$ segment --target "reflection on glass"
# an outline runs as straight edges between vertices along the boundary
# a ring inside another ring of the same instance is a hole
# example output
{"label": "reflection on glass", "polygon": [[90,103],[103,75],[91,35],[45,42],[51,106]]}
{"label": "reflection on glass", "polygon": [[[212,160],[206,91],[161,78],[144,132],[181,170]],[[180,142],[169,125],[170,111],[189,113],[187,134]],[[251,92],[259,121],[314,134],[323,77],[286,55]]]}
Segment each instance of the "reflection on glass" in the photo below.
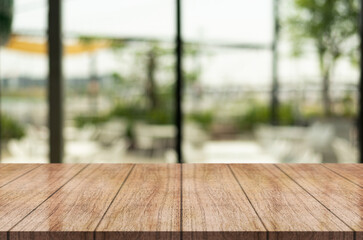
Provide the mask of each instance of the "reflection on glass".
{"label": "reflection on glass", "polygon": [[[64,61],[66,88],[66,97],[65,110],[66,114],[65,129],[66,144],[65,151],[65,162],[107,162],[111,163],[132,162],[175,162],[174,145],[175,133],[173,115],[174,62],[173,25],[173,12],[174,7],[170,1],[160,0],[151,2],[143,0],[131,1],[118,1],[112,0],[104,1],[100,7],[99,1],[82,1],[66,1],[64,8],[64,19],[65,35],[64,42],[70,51],[65,54]],[[157,16],[153,10],[158,11]]]}
{"label": "reflection on glass", "polygon": [[[266,0],[229,0],[221,1],[199,0],[182,0],[182,25],[184,40],[184,72],[185,82],[183,112],[185,120],[183,149],[186,162],[248,162],[252,163],[305,162],[357,162],[358,153],[356,124],[358,85],[358,1],[330,1]],[[142,0],[116,1],[78,0],[63,2],[65,109],[65,162],[175,162],[174,94],[175,78],[174,65],[175,8],[173,0]],[[46,99],[47,65],[46,44],[47,0],[0,0],[0,54],[2,151],[1,158],[3,162],[46,162],[48,150],[47,105]],[[274,66],[277,73],[279,107],[277,113],[279,124],[271,125],[271,104]],[[281,21],[274,27],[274,17]],[[277,44],[275,55],[273,45],[276,40]]]}
{"label": "reflection on glass", "polygon": [[[186,91],[184,97],[185,134],[183,148],[186,162],[227,163],[280,163],[358,162],[358,152],[356,139],[357,133],[356,129],[358,69],[357,63],[358,37],[357,19],[358,15],[358,1],[337,1],[336,5],[330,6],[328,2],[315,7],[315,1],[277,1],[267,0],[251,1],[229,0],[227,5],[223,2],[202,0],[198,1],[184,0],[184,30],[187,41],[194,42],[197,47],[193,55],[185,54]],[[273,69],[275,61],[277,69],[279,108],[277,113],[279,121],[277,126],[271,124],[271,108]],[[274,23],[274,13],[280,21],[277,56],[273,59]],[[279,3],[279,11],[275,13],[273,7],[275,2]]]}
{"label": "reflection on glass", "polygon": [[[1,100],[1,162],[13,163],[28,162],[48,162],[48,142],[46,88],[47,65],[46,44],[44,25],[46,17],[46,2],[41,0],[34,1],[16,0],[0,0],[0,12],[1,16],[0,27],[1,39],[0,58]],[[7,11],[9,6],[12,6],[13,11]]]}

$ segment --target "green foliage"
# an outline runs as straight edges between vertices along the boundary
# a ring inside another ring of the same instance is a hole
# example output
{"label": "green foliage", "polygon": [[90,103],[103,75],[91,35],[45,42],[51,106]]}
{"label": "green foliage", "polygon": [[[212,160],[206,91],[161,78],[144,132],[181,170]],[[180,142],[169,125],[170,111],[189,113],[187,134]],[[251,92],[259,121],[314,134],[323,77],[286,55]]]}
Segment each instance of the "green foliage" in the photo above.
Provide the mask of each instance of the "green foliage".
{"label": "green foliage", "polygon": [[110,113],[110,117],[116,117],[126,119],[130,122],[139,121],[143,121],[150,124],[159,124],[164,125],[173,123],[173,112],[170,111],[164,108],[160,108],[149,110],[139,106],[140,105],[131,105],[129,106],[125,105],[121,105],[119,104],[114,107]]}
{"label": "green foliage", "polygon": [[189,84],[193,84],[197,82],[198,82],[199,79],[201,74],[201,70],[199,69],[194,69],[196,70],[184,71],[183,75],[184,73],[184,78],[187,85]]}
{"label": "green foliage", "polygon": [[123,40],[113,39],[111,42],[111,47],[115,52],[116,50],[116,52],[124,49],[127,45]]}
{"label": "green foliage", "polygon": [[12,118],[6,115],[2,114],[1,115],[1,140],[20,139],[25,135],[25,131],[23,126]]}
{"label": "green foliage", "polygon": [[[250,131],[254,129],[257,125],[262,124],[270,124],[270,119],[271,113],[270,106],[264,104],[256,103],[252,103],[245,113],[238,116],[235,120],[236,124],[241,131]],[[282,104],[279,109],[278,113],[278,117],[281,125],[293,125],[296,121],[292,105],[288,104]]]}
{"label": "green foliage", "polygon": [[203,129],[207,131],[209,131],[211,128],[212,122],[213,124],[214,116],[213,111],[201,111],[203,112],[198,112],[192,113],[187,116],[187,120],[188,119],[196,123]]}
{"label": "green foliage", "polygon": [[147,123],[152,124],[164,125],[173,124],[173,112],[162,110],[164,109],[155,109],[147,112],[146,117],[145,119]]}
{"label": "green foliage", "polygon": [[81,128],[85,126],[90,124],[91,125],[97,125],[106,122],[110,119],[108,115],[94,116],[87,116],[79,115],[81,116],[76,116],[74,119],[76,127]]}
{"label": "green foliage", "polygon": [[86,36],[81,36],[80,35],[79,40],[82,44],[87,45],[91,44],[98,39],[96,37]]}
{"label": "green foliage", "polygon": [[134,121],[142,121],[151,124],[161,124],[159,125],[173,124],[173,112],[164,108],[149,110],[143,107],[139,104],[129,104],[131,105],[123,104],[116,104],[109,113],[97,116],[82,116],[84,115],[76,116],[74,119],[76,127],[81,128],[88,124],[93,125],[98,125],[106,122],[112,119],[118,118],[127,120],[127,121],[132,129]]}
{"label": "green foliage", "polygon": [[[158,124],[165,125],[174,123],[174,91],[175,85],[172,80],[174,76],[170,74],[170,80],[167,84],[156,81],[158,72],[163,71],[165,72],[174,69],[174,64],[170,65],[171,61],[163,57],[170,57],[174,52],[174,48],[165,46],[156,41],[144,45],[140,50],[134,52],[135,60],[135,67],[137,72],[130,75],[126,75],[116,72],[112,74],[113,84],[112,92],[117,92],[118,89],[127,89],[131,87],[136,87],[143,88],[144,95],[131,99],[123,99],[118,95],[113,97],[115,104],[108,114],[100,116],[79,116],[75,118],[76,126],[81,127],[87,124],[99,124],[113,118],[121,118],[128,121],[130,128],[132,128],[135,121],[141,121],[151,124]],[[199,68],[192,71],[185,71],[185,77],[188,82],[193,83],[198,81],[201,72]],[[199,54],[199,46],[189,46],[185,48],[185,55],[194,57]],[[115,51],[122,50],[125,46],[122,41],[114,41],[112,46]],[[86,44],[98,39],[91,37],[81,37],[80,41]],[[196,118],[196,121],[208,121],[203,118],[199,119]]]}
{"label": "green foliage", "polygon": [[126,83],[126,81],[125,77],[124,77],[119,73],[115,72],[113,73],[112,74],[112,78],[115,86],[116,85],[122,85]]}
{"label": "green foliage", "polygon": [[297,122],[297,118],[295,113],[294,110],[293,106],[290,104],[282,104],[279,108],[279,120],[282,125],[292,125],[296,123]]}
{"label": "green foliage", "polygon": [[95,43],[95,42],[104,40],[105,38],[94,36],[79,36],[78,38],[79,42],[85,45],[89,45]]}
{"label": "green foliage", "polygon": [[329,58],[329,61],[335,60],[341,56],[351,54],[352,49],[357,50],[358,45],[358,41],[352,41],[352,37],[358,36],[359,0],[293,0],[293,4],[295,8],[294,14],[290,15],[287,20],[287,25],[295,51],[298,55],[302,53],[301,45],[307,41],[312,41],[319,55],[330,55],[324,57]]}
{"label": "green foliage", "polygon": [[191,85],[199,81],[200,77],[202,73],[201,65],[197,63],[199,56],[203,53],[199,44],[186,44],[184,48],[184,52],[185,58],[189,58],[190,60],[194,61],[191,68],[189,69],[185,67],[183,73],[186,86]]}
{"label": "green foliage", "polygon": [[312,43],[315,48],[319,62],[321,78],[322,78],[322,101],[325,116],[332,116],[330,93],[329,94],[330,84],[330,78],[338,59],[343,56],[350,57],[352,63],[357,62],[358,57],[359,37],[358,25],[359,7],[359,0],[293,0],[293,4],[295,8],[295,12],[288,19],[287,23],[290,35],[294,48],[294,55],[299,57],[303,52],[302,45],[307,42]]}
{"label": "green foliage", "polygon": [[117,105],[109,112],[111,113],[97,115],[93,116],[81,115],[77,116],[74,118],[75,126],[79,128],[81,128],[87,125],[98,125],[106,122],[111,120],[113,118],[123,118],[132,121],[135,117],[136,119],[136,115],[141,115],[141,113],[137,113],[138,109],[131,106]]}
{"label": "green foliage", "polygon": [[303,118],[307,120],[308,121],[310,121],[314,119],[323,119],[324,117],[324,115],[321,109],[319,108],[309,108],[311,109],[307,109],[303,111],[302,112]]}
{"label": "green foliage", "polygon": [[344,97],[343,97],[341,101],[343,106],[343,116],[348,117],[353,117],[354,115],[354,107],[353,109],[354,104],[353,97],[351,92],[347,92]]}
{"label": "green foliage", "polygon": [[246,131],[253,130],[253,129],[256,125],[269,122],[269,113],[270,111],[268,107],[269,106],[257,104],[255,106],[251,106],[245,113],[237,117],[236,118],[236,123],[238,127],[241,131]]}
{"label": "green foliage", "polygon": [[138,120],[145,116],[145,109],[136,104],[129,105],[121,104],[116,104],[112,109],[110,112],[109,116],[111,117],[122,118],[126,119],[130,121]]}

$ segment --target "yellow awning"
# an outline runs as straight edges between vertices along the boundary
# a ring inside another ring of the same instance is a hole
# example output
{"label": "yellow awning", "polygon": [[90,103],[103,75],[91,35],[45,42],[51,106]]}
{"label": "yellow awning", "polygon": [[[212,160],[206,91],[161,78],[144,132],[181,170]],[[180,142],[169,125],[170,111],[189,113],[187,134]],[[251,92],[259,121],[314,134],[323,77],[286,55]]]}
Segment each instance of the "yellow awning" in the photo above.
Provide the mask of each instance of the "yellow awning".
{"label": "yellow awning", "polygon": [[[29,39],[22,37],[12,36],[5,47],[5,48],[9,49],[28,53],[43,54],[47,54],[47,43],[43,42],[35,41],[30,38]],[[71,55],[84,53],[91,52],[101,49],[107,48],[111,45],[109,41],[101,40],[96,40],[89,43],[78,42],[71,44],[64,44],[64,55]]]}

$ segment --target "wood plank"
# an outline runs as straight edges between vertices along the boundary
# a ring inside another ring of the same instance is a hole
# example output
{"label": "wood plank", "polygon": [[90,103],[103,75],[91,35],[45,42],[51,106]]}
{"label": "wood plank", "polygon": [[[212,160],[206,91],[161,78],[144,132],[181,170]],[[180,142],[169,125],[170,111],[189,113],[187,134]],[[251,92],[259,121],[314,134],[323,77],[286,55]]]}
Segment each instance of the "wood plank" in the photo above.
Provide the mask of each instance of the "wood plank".
{"label": "wood plank", "polygon": [[18,178],[32,170],[42,165],[38,164],[0,164],[0,187],[1,187]]}
{"label": "wood plank", "polygon": [[183,204],[182,219],[183,239],[266,239],[267,235],[264,227],[228,166],[219,164],[183,164]]}
{"label": "wood plank", "polygon": [[323,164],[323,166],[328,168],[333,171],[345,178],[360,186],[361,187],[363,187],[363,164]]}
{"label": "wood plank", "polygon": [[37,168],[20,178],[0,188],[0,233],[4,235],[13,227],[61,187],[84,168],[87,165],[82,165],[76,164],[72,165],[64,164],[46,164],[48,165],[43,165]]}
{"label": "wood plank", "polygon": [[128,174],[132,168],[133,164],[92,164],[70,181],[56,193],[10,231],[10,240],[31,239],[51,239],[55,240],[82,239],[93,239],[93,233],[101,219],[122,185]]}
{"label": "wood plank", "polygon": [[116,197],[96,231],[96,239],[180,239],[180,190],[181,180],[180,165],[174,164],[139,164],[134,168],[121,190]]}
{"label": "wood plank", "polygon": [[305,191],[274,165],[262,164],[240,164],[238,165],[230,165],[232,169],[255,209],[269,232],[269,240],[280,239],[312,239],[316,240],[349,239],[354,239],[354,232],[339,219]]}
{"label": "wood plank", "polygon": [[351,228],[358,232],[358,231],[363,232],[363,221],[362,217],[363,209],[363,189],[331,171],[321,165],[313,164],[301,164],[297,165],[291,164],[282,164],[277,166],[288,175],[303,188],[332,212],[340,219],[346,223]]}

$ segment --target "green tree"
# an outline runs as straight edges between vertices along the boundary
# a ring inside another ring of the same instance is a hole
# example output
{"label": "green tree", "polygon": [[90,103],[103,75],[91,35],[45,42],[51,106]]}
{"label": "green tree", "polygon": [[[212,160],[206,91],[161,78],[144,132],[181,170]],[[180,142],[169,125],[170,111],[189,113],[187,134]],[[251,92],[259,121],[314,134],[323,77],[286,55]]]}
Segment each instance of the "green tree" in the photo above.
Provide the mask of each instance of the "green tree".
{"label": "green tree", "polygon": [[302,54],[302,45],[308,42],[312,43],[316,51],[319,62],[322,81],[322,96],[324,113],[327,117],[332,114],[330,92],[330,85],[331,75],[334,69],[337,60],[343,56],[356,57],[358,52],[358,38],[359,0],[293,0],[294,9],[294,13],[288,17],[288,28],[294,47],[294,52],[297,56]]}
{"label": "green tree", "polygon": [[145,84],[145,93],[149,101],[149,105],[151,110],[154,110],[158,108],[160,103],[159,102],[158,95],[157,90],[158,92],[157,84],[155,78],[156,73],[158,66],[158,59],[159,57],[162,53],[163,52],[159,45],[155,42],[156,43],[151,43],[149,49],[147,50],[146,57],[146,73],[147,71],[146,78],[147,80]]}
{"label": "green tree", "polygon": [[7,141],[11,139],[21,139],[25,134],[25,130],[23,126],[18,122],[11,117],[7,115],[3,114],[2,113],[0,118],[1,122],[1,131],[0,140],[4,140]]}

